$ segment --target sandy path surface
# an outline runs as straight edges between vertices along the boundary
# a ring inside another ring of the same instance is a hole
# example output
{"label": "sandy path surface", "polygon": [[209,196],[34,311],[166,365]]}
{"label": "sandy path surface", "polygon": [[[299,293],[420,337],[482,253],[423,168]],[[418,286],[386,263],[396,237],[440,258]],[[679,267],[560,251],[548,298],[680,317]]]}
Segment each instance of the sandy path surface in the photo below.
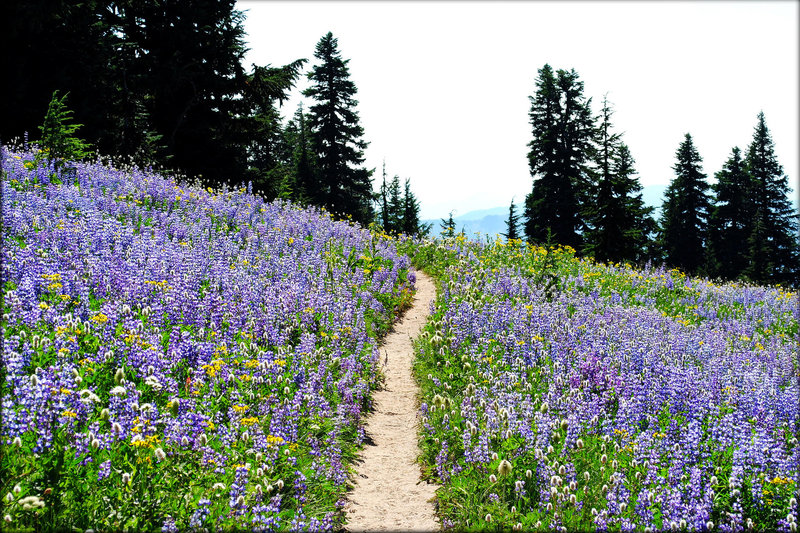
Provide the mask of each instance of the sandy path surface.
{"label": "sandy path surface", "polygon": [[420,480],[420,469],[416,461],[420,451],[417,444],[418,409],[417,400],[418,388],[413,378],[411,369],[414,356],[411,340],[418,335],[429,313],[429,306],[435,295],[435,287],[431,278],[417,270],[416,291],[413,303],[387,336],[380,350],[385,377],[384,388],[374,393],[374,411],[369,416],[366,427],[367,439],[355,477],[355,484],[346,507],[348,522],[345,529],[350,532],[375,531],[433,531],[441,529],[434,515],[433,499],[436,486]]}

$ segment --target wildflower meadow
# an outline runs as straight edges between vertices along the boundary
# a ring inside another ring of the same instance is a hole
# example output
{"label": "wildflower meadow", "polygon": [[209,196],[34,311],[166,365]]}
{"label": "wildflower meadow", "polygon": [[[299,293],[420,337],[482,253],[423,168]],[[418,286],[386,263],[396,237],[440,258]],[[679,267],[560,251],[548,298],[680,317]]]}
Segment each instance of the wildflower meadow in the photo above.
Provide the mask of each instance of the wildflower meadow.
{"label": "wildflower meadow", "polygon": [[800,444],[797,293],[783,288],[708,281],[663,268],[598,263],[576,257],[572,249],[511,242],[397,237],[334,218],[325,211],[264,200],[242,188],[203,189],[154,172],[93,162],[53,166],[34,148],[2,149],[2,412],[0,486],[4,530],[190,530],[319,531],[345,528],[344,505],[372,394],[381,381],[378,345],[400,312],[412,303],[417,268],[434,276],[438,291],[427,326],[415,343],[415,373],[421,389],[419,435],[423,478],[439,483],[437,509],[442,528],[459,530],[638,531],[797,531]]}
{"label": "wildflower meadow", "polygon": [[341,520],[338,510],[347,487],[348,465],[363,437],[363,416],[379,378],[377,340],[411,298],[414,278],[408,257],[399,255],[388,237],[338,221],[321,211],[268,202],[239,189],[208,190],[181,186],[173,179],[135,169],[120,170],[98,163],[76,163],[63,171],[37,163],[37,152],[2,150],[3,254],[2,464],[0,472],[5,530],[185,530],[189,528],[264,530],[332,529]]}
{"label": "wildflower meadow", "polygon": [[457,238],[409,247],[408,252],[440,278],[440,288],[433,315],[418,345],[417,375],[424,391],[421,405],[423,462],[429,477],[443,484],[437,496],[443,526],[469,530],[654,531],[796,531],[800,465],[798,387],[798,303],[796,293],[778,288],[714,283],[662,268],[637,270],[627,265],[608,265],[577,259],[570,248],[529,246],[518,241],[481,244]]}

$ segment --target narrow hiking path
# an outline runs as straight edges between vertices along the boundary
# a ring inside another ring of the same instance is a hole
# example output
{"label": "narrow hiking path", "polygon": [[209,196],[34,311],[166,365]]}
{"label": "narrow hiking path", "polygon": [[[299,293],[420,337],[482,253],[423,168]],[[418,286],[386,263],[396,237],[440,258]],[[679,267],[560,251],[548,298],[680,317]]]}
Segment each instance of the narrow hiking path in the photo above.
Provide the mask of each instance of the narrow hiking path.
{"label": "narrow hiking path", "polygon": [[414,357],[412,341],[420,332],[429,314],[430,302],[435,298],[435,286],[430,277],[417,270],[416,285],[417,289],[412,306],[393,327],[380,349],[385,378],[384,388],[374,393],[373,400],[374,411],[369,416],[366,427],[367,441],[361,454],[355,478],[355,484],[346,507],[348,522],[345,529],[350,532],[373,531],[432,531],[440,529],[434,514],[433,498],[436,486],[420,480],[418,437],[418,416],[417,395],[419,390],[412,376],[412,364]]}

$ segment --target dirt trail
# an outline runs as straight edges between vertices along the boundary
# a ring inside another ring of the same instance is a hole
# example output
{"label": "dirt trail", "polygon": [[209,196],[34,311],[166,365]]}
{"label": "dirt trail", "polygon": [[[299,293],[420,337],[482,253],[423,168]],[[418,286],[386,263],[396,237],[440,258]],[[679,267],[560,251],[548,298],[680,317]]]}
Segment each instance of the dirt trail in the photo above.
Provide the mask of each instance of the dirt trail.
{"label": "dirt trail", "polygon": [[429,305],[435,295],[435,287],[430,277],[418,271],[416,282],[417,291],[412,306],[394,326],[380,350],[385,378],[384,388],[374,393],[374,412],[370,414],[366,427],[367,439],[355,477],[355,484],[346,507],[348,519],[345,531],[354,532],[377,531],[433,531],[441,529],[435,518],[432,500],[436,486],[420,480],[420,466],[415,462],[420,452],[417,443],[418,409],[417,402],[418,388],[412,376],[411,368],[414,355],[411,340],[418,335],[429,314]]}

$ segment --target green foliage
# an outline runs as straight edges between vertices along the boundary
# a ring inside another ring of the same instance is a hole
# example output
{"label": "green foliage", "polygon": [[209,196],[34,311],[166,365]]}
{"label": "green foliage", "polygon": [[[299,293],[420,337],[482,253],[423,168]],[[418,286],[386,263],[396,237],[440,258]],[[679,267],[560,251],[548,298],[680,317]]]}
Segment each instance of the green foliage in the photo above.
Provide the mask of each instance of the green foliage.
{"label": "green foliage", "polygon": [[660,223],[659,243],[664,255],[665,262],[690,273],[698,273],[703,264],[707,234],[707,219],[710,206],[710,201],[707,193],[709,186],[706,181],[706,176],[702,171],[702,160],[688,132],[676,152],[676,162],[673,168],[676,175],[666,192]]}
{"label": "green foliage", "polygon": [[371,176],[373,171],[364,168],[364,151],[369,144],[362,139],[364,131],[355,108],[358,102],[354,99],[357,89],[350,77],[347,60],[342,59],[338,46],[338,41],[329,31],[317,44],[314,56],[321,62],[313,66],[307,77],[313,84],[302,93],[316,102],[309,109],[308,121],[319,166],[319,188],[313,192],[312,203],[324,206],[335,215],[351,217],[355,221],[365,225],[372,221],[374,215],[372,205],[373,200]]}
{"label": "green foliage", "polygon": [[447,219],[441,219],[440,226],[442,230],[440,234],[443,238],[451,238],[455,237],[455,223],[453,219],[453,212],[451,211]]}
{"label": "green foliage", "polygon": [[742,275],[748,264],[747,247],[743,246],[751,236],[754,217],[752,197],[752,182],[739,148],[734,146],[730,157],[715,176],[717,181],[711,186],[714,194],[708,225],[708,243],[707,270],[709,275],[725,279],[736,279]]}
{"label": "green foliage", "polygon": [[531,97],[531,108],[529,114],[533,139],[529,144],[530,149],[528,156],[531,175],[534,179],[532,191],[526,198],[525,209],[526,225],[524,235],[533,242],[544,242],[549,228],[559,243],[577,248],[581,246],[581,232],[585,223],[580,214],[580,206],[587,192],[587,165],[591,143],[594,135],[594,122],[590,108],[591,99],[586,99],[583,94],[584,85],[575,71],[558,70],[555,74],[547,63],[538,73],[536,94]]}
{"label": "green foliage", "polygon": [[752,181],[753,220],[750,222],[747,253],[749,261],[745,274],[749,280],[759,283],[780,283],[797,284],[800,267],[800,245],[798,231],[798,215],[792,206],[788,197],[789,188],[788,179],[777,159],[771,135],[766,125],[763,112],[761,112],[745,160],[746,169]]}
{"label": "green foliage", "polygon": [[57,171],[66,167],[70,161],[79,161],[86,158],[89,153],[90,146],[75,135],[81,124],[72,123],[72,111],[68,109],[65,103],[68,93],[58,97],[58,91],[54,91],[43,122],[39,128],[41,132],[40,151],[36,158],[38,163],[45,162],[48,166],[52,164]]}
{"label": "green foliage", "polygon": [[645,251],[649,243],[649,233],[654,230],[654,222],[650,216],[652,209],[645,206],[641,194],[641,185],[635,176],[634,161],[629,149],[621,140],[621,134],[611,133],[613,109],[604,96],[597,134],[597,146],[594,152],[594,167],[591,172],[593,193],[584,203],[583,212],[588,226],[585,233],[584,252],[601,261],[640,261],[645,258]]}
{"label": "green foliage", "polygon": [[506,222],[506,233],[502,234],[509,242],[520,238],[518,227],[519,221],[519,216],[516,212],[516,207],[512,198],[512,200],[509,209],[509,214],[508,218]]}

